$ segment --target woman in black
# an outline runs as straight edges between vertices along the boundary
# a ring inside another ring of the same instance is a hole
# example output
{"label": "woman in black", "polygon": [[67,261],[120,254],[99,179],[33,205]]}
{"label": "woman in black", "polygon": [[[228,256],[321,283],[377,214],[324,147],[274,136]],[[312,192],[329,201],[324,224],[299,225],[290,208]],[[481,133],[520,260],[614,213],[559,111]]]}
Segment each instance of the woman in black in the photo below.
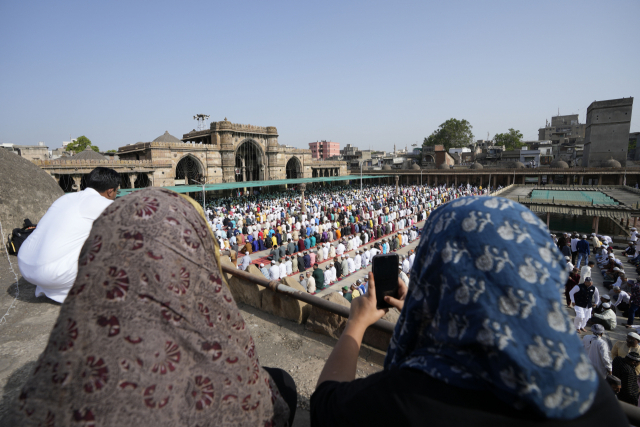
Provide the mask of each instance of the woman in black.
{"label": "woman in black", "polygon": [[610,387],[597,376],[563,307],[560,292],[567,277],[565,260],[549,237],[547,227],[526,208],[509,200],[495,197],[464,197],[446,204],[435,211],[426,222],[411,274],[411,291],[399,281],[399,299],[384,297],[387,303],[402,310],[389,346],[383,370],[364,379],[354,379],[358,355],[365,329],[382,317],[386,311],[376,308],[375,281],[370,273],[368,293],[352,301],[350,316],[342,335],[327,361],[311,399],[311,426],[372,425],[489,426],[622,426],[628,423]]}

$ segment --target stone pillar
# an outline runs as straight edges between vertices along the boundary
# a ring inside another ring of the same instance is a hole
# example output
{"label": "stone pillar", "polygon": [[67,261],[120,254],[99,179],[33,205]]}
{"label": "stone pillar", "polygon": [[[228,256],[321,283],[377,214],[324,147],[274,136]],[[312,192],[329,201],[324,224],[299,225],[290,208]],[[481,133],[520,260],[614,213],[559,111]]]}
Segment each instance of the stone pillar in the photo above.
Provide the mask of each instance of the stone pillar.
{"label": "stone pillar", "polygon": [[56,184],[57,182],[59,186],[60,176],[61,175],[52,175],[54,174],[51,175],[54,180],[55,178]]}
{"label": "stone pillar", "polygon": [[481,173],[479,176],[479,187],[482,187],[483,183],[483,176]]}
{"label": "stone pillar", "polygon": [[599,216],[596,216],[595,219],[595,226],[594,233],[598,233],[599,220]]}
{"label": "stone pillar", "polygon": [[399,195],[399,179],[400,179],[398,175],[395,175],[395,191],[396,195]]}
{"label": "stone pillar", "polygon": [[598,185],[602,185],[602,174],[599,174],[598,177]]}
{"label": "stone pillar", "polygon": [[571,175],[567,175],[566,184],[567,186],[570,185],[570,181]]}
{"label": "stone pillar", "polygon": [[497,176],[494,175],[493,178],[493,185],[494,191],[497,187]]}
{"label": "stone pillar", "polygon": [[619,183],[618,185],[622,186],[623,184],[623,175],[620,175],[619,178]]}
{"label": "stone pillar", "polygon": [[550,212],[547,212],[547,227],[549,230],[550,226]]}
{"label": "stone pillar", "polygon": [[470,183],[470,177],[471,176],[467,175],[467,185],[471,184]]}
{"label": "stone pillar", "polygon": [[[235,169],[235,153],[232,138],[232,124],[225,118],[224,122],[220,122],[220,152],[222,163],[222,182],[236,182]],[[268,175],[265,179],[269,179]]]}
{"label": "stone pillar", "polygon": [[538,175],[538,185],[541,185],[541,175]]}
{"label": "stone pillar", "polygon": [[154,185],[154,176],[153,172],[149,172],[151,173],[147,173],[147,175],[150,185],[150,187],[153,187]]}
{"label": "stone pillar", "polygon": [[[135,188],[135,183],[137,179],[137,174],[133,173],[129,173],[128,176],[130,183],[130,188]],[[186,185],[190,184],[187,182],[185,182]]]}
{"label": "stone pillar", "polygon": [[455,174],[454,177],[454,184],[457,189],[458,183],[457,174]]}
{"label": "stone pillar", "polygon": [[306,184],[303,183],[299,185],[298,188],[300,190],[301,196],[301,211],[304,213],[306,213],[306,207],[305,202],[304,195],[306,188]]}
{"label": "stone pillar", "polygon": [[74,182],[73,186],[72,184],[72,189],[76,191],[77,192],[81,191],[81,189],[82,175],[73,175],[72,178]]}
{"label": "stone pillar", "polygon": [[634,218],[633,223],[633,227],[637,227],[637,219],[639,218],[635,217]]}
{"label": "stone pillar", "polygon": [[447,187],[449,186],[450,182],[450,177],[447,173],[446,178],[446,183]]}
{"label": "stone pillar", "polygon": [[584,175],[580,175],[579,180],[579,185],[582,186],[583,184]]}

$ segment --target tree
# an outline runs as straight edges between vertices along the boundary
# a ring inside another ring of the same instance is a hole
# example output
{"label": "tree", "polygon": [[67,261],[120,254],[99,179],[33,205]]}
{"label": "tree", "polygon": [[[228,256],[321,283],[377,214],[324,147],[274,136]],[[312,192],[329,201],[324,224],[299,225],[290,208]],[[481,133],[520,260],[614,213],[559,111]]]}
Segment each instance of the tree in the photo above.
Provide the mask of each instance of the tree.
{"label": "tree", "polygon": [[117,153],[117,150],[113,149],[109,150],[107,150],[106,153]]}
{"label": "tree", "polygon": [[523,135],[520,131],[510,128],[507,133],[501,133],[495,135],[493,140],[495,145],[504,145],[506,150],[515,150],[521,148],[523,145],[522,141]]}
{"label": "tree", "polygon": [[425,138],[423,145],[429,146],[438,145],[443,145],[446,152],[448,152],[450,148],[465,147],[472,143],[474,138],[472,131],[472,127],[468,121],[451,118],[440,125],[438,129],[432,133],[429,137]]}
{"label": "tree", "polygon": [[75,153],[79,153],[83,151],[89,146],[94,152],[99,152],[99,147],[92,145],[91,141],[84,135],[79,137],[74,141],[68,144],[66,148],[67,150]]}

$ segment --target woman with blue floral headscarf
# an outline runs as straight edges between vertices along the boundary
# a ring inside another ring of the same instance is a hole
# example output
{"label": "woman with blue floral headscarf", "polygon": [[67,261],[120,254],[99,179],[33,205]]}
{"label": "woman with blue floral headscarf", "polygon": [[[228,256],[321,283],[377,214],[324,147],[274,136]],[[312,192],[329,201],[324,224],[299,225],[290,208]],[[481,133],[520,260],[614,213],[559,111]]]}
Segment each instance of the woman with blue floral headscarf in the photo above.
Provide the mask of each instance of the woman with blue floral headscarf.
{"label": "woman with blue floral headscarf", "polygon": [[376,309],[375,284],[371,275],[368,294],[352,302],[350,316],[344,331],[321,373],[316,390],[311,399],[311,416],[313,426],[366,425],[477,425],[510,426],[515,425],[576,426],[629,425],[607,383],[597,377],[559,297],[567,276],[564,258],[550,239],[546,225],[523,206],[506,199],[491,197],[464,197],[444,205],[429,216],[411,273],[412,285],[410,290],[400,281],[400,300],[385,299],[401,311],[386,357],[383,371],[362,379],[355,379],[355,368],[364,330],[384,315],[384,310]]}

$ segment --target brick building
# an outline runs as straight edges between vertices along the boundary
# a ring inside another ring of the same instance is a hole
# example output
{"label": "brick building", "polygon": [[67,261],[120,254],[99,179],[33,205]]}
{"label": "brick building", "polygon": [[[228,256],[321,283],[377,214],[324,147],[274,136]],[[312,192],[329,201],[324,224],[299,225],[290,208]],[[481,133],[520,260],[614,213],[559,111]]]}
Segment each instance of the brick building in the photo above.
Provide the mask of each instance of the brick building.
{"label": "brick building", "polygon": [[340,144],[336,142],[332,142],[324,140],[310,143],[308,144],[312,154],[312,158],[317,159],[327,159],[333,156],[340,156]]}

